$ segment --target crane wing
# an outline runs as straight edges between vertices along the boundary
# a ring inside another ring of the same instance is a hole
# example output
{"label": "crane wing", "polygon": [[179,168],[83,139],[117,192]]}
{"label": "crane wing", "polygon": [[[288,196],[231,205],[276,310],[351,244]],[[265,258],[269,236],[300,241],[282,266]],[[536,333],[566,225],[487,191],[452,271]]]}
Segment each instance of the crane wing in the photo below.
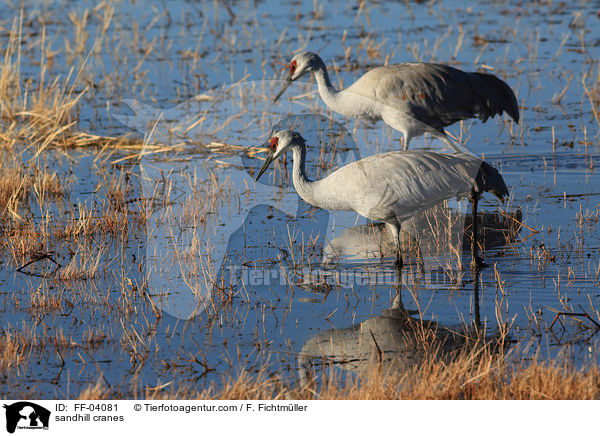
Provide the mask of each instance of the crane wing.
{"label": "crane wing", "polygon": [[477,158],[466,154],[450,155],[416,151],[392,152],[373,156],[353,163],[335,172],[324,180],[327,185],[342,187],[344,192],[337,194],[344,197],[351,209],[366,217],[384,222],[401,221],[446,199],[468,195],[473,186],[482,161]]}
{"label": "crane wing", "polygon": [[489,117],[499,114],[504,110],[515,120],[519,119],[517,100],[509,86],[503,81],[492,75],[481,73],[468,73],[446,65],[427,63],[404,63],[375,68],[364,75],[347,90],[375,100],[382,104],[414,117],[420,121],[440,131],[446,126],[461,120],[478,117],[484,121]]}

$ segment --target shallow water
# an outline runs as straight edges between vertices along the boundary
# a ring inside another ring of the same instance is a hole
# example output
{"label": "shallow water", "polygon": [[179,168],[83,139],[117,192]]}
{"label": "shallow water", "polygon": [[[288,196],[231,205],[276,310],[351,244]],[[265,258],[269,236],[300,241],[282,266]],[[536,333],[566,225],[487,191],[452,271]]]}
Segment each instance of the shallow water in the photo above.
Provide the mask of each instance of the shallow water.
{"label": "shallow water", "polygon": [[[468,122],[449,128],[470,149],[500,169],[512,193],[509,203],[501,206],[490,196],[480,203],[481,209],[500,220],[499,208],[512,215],[520,208],[524,225],[507,243],[485,248],[484,257],[489,266],[480,273],[479,318],[492,334],[501,322],[512,323],[511,338],[525,351],[553,357],[565,352],[565,344],[577,365],[597,356],[598,338],[590,320],[551,325],[557,311],[585,312],[598,322],[600,250],[598,216],[598,125],[581,81],[588,73],[587,88],[598,86],[599,2],[526,4],[510,1],[464,7],[464,2],[373,5],[362,11],[341,2],[280,7],[272,1],[231,3],[234,19],[220,3],[200,4],[184,1],[153,5],[118,3],[107,39],[119,47],[90,57],[90,77],[113,77],[111,82],[86,96],[80,110],[81,129],[112,135],[129,132],[172,146],[173,151],[145,155],[137,164],[128,159],[122,169],[139,178],[139,196],[154,198],[153,214],[146,227],[130,229],[124,250],[108,243],[103,256],[103,273],[95,280],[66,285],[19,273],[4,262],[0,280],[0,327],[8,331],[28,324],[39,332],[61,330],[77,344],[62,353],[39,349],[25,368],[5,374],[6,385],[21,391],[32,385],[46,397],[72,396],[100,378],[113,391],[129,392],[170,382],[168,390],[192,381],[199,388],[246,368],[253,372],[263,365],[293,381],[297,376],[297,358],[304,345],[322,331],[356,325],[377,316],[391,306],[398,286],[392,258],[378,255],[379,246],[373,248],[373,230],[362,231],[365,220],[351,213],[333,213],[312,208],[299,199],[290,184],[289,171],[271,170],[255,185],[252,177],[263,162],[248,154],[207,152],[201,145],[212,142],[260,147],[273,127],[296,125],[309,143],[308,177],[318,177],[358,158],[400,147],[400,135],[382,124],[343,119],[323,108],[310,78],[290,88],[276,106],[270,102],[282,79],[281,67],[297,49],[306,48],[320,53],[327,65],[341,68],[331,79],[346,86],[375,64],[418,60],[448,63],[470,71],[487,65],[513,87],[523,110],[519,126],[498,119]],[[403,303],[409,310],[420,309],[422,317],[456,329],[473,322],[476,312],[468,249],[458,259],[451,248],[461,249],[458,237],[436,254],[426,253],[424,272],[415,256],[409,256],[401,278]],[[99,180],[92,151],[45,154],[50,166],[76,178],[70,200],[92,203]],[[36,2],[25,8],[26,18],[55,17],[46,30],[51,45],[74,33],[67,11],[74,10],[80,15],[93,4],[81,1],[64,6]],[[28,308],[31,292],[39,287],[74,295],[75,307],[50,312],[33,322]],[[223,187],[201,221],[190,221],[173,232],[173,217],[211,197],[213,180]],[[123,308],[122,282],[141,287],[146,276],[152,303],[133,291],[127,304],[137,309],[106,311],[106,305]],[[99,325],[109,336],[97,346],[82,346],[86,331]],[[323,266],[324,254],[335,239],[350,251]],[[88,51],[101,28],[99,15],[93,13],[88,23]],[[342,239],[353,232],[372,245],[367,256],[355,251],[362,244]],[[461,224],[469,204],[452,200],[448,205]],[[164,207],[161,170],[175,189]],[[411,147],[441,149],[439,142],[418,138]],[[201,115],[207,119],[185,136],[171,135],[193,125]],[[187,264],[174,261],[174,253],[191,249]],[[53,72],[61,72],[67,53],[58,53]],[[38,74],[33,60],[23,65],[25,73]],[[164,122],[150,135],[149,124],[160,117]],[[144,44],[154,41],[155,49],[144,58]],[[135,350],[133,336],[141,337],[146,346]],[[571,80],[559,104],[552,103]],[[208,250],[192,243],[211,241]],[[151,304],[156,304],[162,316],[157,319]],[[17,13],[4,5],[6,17]],[[25,32],[39,32],[33,23]]]}

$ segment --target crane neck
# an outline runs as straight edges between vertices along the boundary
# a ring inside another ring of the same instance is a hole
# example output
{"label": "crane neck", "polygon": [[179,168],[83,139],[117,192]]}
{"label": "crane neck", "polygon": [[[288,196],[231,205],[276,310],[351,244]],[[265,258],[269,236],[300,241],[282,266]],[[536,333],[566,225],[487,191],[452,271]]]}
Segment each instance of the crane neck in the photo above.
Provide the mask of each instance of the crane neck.
{"label": "crane neck", "polygon": [[332,86],[326,66],[324,64],[316,69],[313,73],[317,83],[319,93],[323,101],[331,108],[335,110],[338,94],[341,92]]}
{"label": "crane neck", "polygon": [[331,179],[333,174],[319,180],[313,181],[309,180],[306,176],[305,169],[306,148],[304,144],[297,144],[292,148],[293,154],[293,181],[294,187],[299,195],[305,202],[323,209],[350,211],[354,210],[352,203],[352,193],[345,192],[339,185],[335,178]]}
{"label": "crane neck", "polygon": [[314,182],[313,182],[307,178],[305,169],[306,155],[306,146],[298,144],[292,147],[293,159],[293,183],[296,190],[302,199],[311,204],[315,205],[314,200]]}
{"label": "crane neck", "polygon": [[372,98],[366,97],[348,88],[344,90],[338,90],[333,87],[329,78],[327,70],[324,64],[314,71],[314,75],[316,79],[320,96],[323,101],[330,109],[347,117],[354,118],[376,118],[381,115],[378,112],[377,106]]}

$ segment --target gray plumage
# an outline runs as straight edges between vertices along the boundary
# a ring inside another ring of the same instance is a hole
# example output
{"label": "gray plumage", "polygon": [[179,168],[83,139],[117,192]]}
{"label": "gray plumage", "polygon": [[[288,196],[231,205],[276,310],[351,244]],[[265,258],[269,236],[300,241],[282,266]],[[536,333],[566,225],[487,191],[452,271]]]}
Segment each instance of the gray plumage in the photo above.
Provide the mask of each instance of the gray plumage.
{"label": "gray plumage", "polygon": [[506,112],[515,122],[519,122],[519,110],[517,100],[511,88],[502,80],[491,74],[472,72],[465,72],[446,65],[430,63],[405,63],[374,68],[363,75],[354,84],[343,90],[336,90],[332,87],[326,67],[321,58],[314,53],[306,52],[295,56],[292,60],[286,85],[275,98],[276,101],[291,82],[308,73],[313,73],[317,81],[320,96],[331,109],[348,117],[363,118],[375,120],[381,119],[393,128],[403,133],[405,140],[405,150],[412,137],[428,133],[446,142],[458,151],[457,147],[451,142],[444,131],[445,127],[461,120],[477,118],[485,122],[489,118]]}
{"label": "gray plumage", "polygon": [[330,210],[353,211],[369,219],[386,223],[393,235],[400,253],[399,231],[402,222],[416,213],[424,210],[448,198],[470,196],[476,201],[483,192],[490,191],[501,199],[508,194],[508,190],[500,174],[492,167],[474,156],[466,154],[451,155],[422,151],[398,151],[375,155],[346,165],[321,180],[311,181],[306,177],[305,164],[306,147],[304,139],[296,132],[284,130],[275,134],[270,141],[271,150],[256,179],[258,180],[272,161],[291,149],[293,153],[293,183],[298,194],[307,202],[315,206]]}
{"label": "gray plumage", "polygon": [[500,198],[508,194],[507,188],[498,172],[488,164],[482,165],[481,159],[467,154],[456,154],[452,155],[421,151],[396,151],[372,156],[344,166],[323,179],[309,184],[302,182],[298,183],[299,193],[307,202],[327,209],[353,211],[372,220],[390,223],[401,222],[410,217],[416,212],[427,209],[445,199],[470,195],[473,187],[478,194],[488,191],[492,192]]}

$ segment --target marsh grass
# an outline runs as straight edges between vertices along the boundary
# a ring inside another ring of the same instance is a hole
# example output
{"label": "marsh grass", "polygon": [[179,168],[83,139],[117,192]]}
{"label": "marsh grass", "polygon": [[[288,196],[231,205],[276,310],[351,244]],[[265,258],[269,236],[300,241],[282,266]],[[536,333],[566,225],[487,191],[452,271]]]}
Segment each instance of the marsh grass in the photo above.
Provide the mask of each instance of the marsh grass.
{"label": "marsh grass", "polygon": [[[162,386],[149,387],[139,394],[142,398],[151,399],[245,400],[481,400],[541,400],[600,399],[600,369],[594,365],[574,368],[568,359],[549,360],[537,358],[525,364],[487,344],[480,344],[462,352],[453,360],[449,362],[430,357],[425,359],[421,365],[403,373],[388,372],[374,364],[362,377],[344,374],[334,368],[329,370],[321,383],[302,386],[293,383],[264,369],[255,374],[242,370],[233,377],[226,378],[220,385],[199,390],[192,385],[183,385],[174,390],[168,383]],[[114,393],[100,381],[87,387],[80,393],[80,399],[102,399],[130,395],[124,392]]]}
{"label": "marsh grass", "polygon": [[[204,390],[186,380],[205,377],[223,359],[234,369],[241,350],[225,342],[223,356],[207,356],[211,333],[225,325],[250,331],[251,346],[262,352],[269,346],[264,319],[272,316],[270,304],[243,283],[239,286],[216,286],[202,320],[193,319],[186,328],[197,333],[181,352],[176,324],[158,332],[156,327],[165,317],[153,300],[143,259],[132,260],[126,246],[145,229],[151,214],[171,203],[172,198],[143,198],[133,167],[149,154],[174,162],[181,156],[171,152],[173,141],[191,142],[197,152],[226,157],[243,153],[254,158],[265,154],[262,148],[230,143],[228,132],[238,115],[227,115],[222,123],[209,124],[210,109],[204,108],[195,122],[148,141],[120,135],[106,136],[82,131],[80,112],[83,101],[93,105],[92,128],[108,100],[116,101],[129,93],[158,105],[181,101],[215,86],[205,71],[212,70],[239,83],[250,77],[241,62],[226,73],[228,59],[249,52],[261,57],[263,47],[269,47],[259,66],[265,80],[281,78],[281,63],[288,60],[290,27],[277,28],[277,41],[272,46],[242,14],[226,10],[231,22],[223,27],[215,11],[185,25],[202,27],[201,35],[191,46],[176,54],[172,44],[168,12],[157,11],[149,23],[123,22],[112,4],[103,2],[94,8],[65,14],[74,32],[58,39],[49,38],[43,19],[20,14],[5,27],[0,72],[0,258],[3,271],[31,279],[23,290],[9,290],[0,296],[0,309],[7,313],[25,313],[26,322],[2,326],[0,344],[1,377],[16,377],[42,362],[43,370],[65,367],[65,361],[82,363],[80,399],[133,398],[280,399],[599,399],[600,379],[597,364],[574,366],[569,359],[550,359],[498,350],[483,342],[456,355],[451,361],[441,360],[431,351],[419,366],[400,374],[376,363],[358,377],[330,365],[306,387],[269,367],[234,370]],[[600,285],[600,263],[588,270],[582,267],[589,253],[597,253],[598,207],[575,210],[571,229],[534,226],[525,212],[519,216],[512,202],[502,210],[506,231],[499,230],[498,221],[482,215],[485,239],[505,247],[488,253],[499,263],[486,270],[486,292],[495,292],[499,331],[519,338],[520,331],[511,326],[508,305],[511,283],[499,262],[509,256],[547,274],[563,312],[584,312],[591,318],[562,319],[552,326],[530,302],[527,334],[541,337],[551,330],[554,335],[572,326],[578,333],[595,334],[591,319],[600,321],[595,300],[582,308],[569,303],[567,292],[578,292],[579,284]],[[446,62],[460,67],[459,56],[472,43],[478,52],[470,67],[529,83],[534,90],[539,81],[540,33],[527,31],[518,45],[518,24],[498,39],[477,31],[471,39],[463,26],[450,26],[430,43],[405,42],[410,33],[382,37],[371,29],[370,13],[381,5],[361,2],[354,18],[359,36],[342,35],[343,55],[331,59],[332,78],[341,88],[369,67],[402,59]],[[187,178],[187,196],[176,219],[190,230],[184,248],[175,247],[164,260],[186,275],[188,288],[197,289],[195,278],[214,274],[196,255],[205,246],[201,231],[214,224],[211,217],[222,203],[240,201],[242,193],[232,192],[227,179],[200,180],[195,174]],[[576,46],[586,58],[584,74],[569,71],[559,74],[549,67],[548,76],[560,83],[549,102],[559,108],[576,100],[582,119],[587,110],[600,127],[600,67],[589,55],[582,35]],[[76,177],[43,163],[44,158],[63,155],[68,159],[76,146],[96,155],[91,170],[97,182],[88,202],[78,196]],[[149,60],[162,58],[183,63],[187,69],[173,96],[157,96],[149,79]],[[550,130],[548,124],[532,127],[549,109],[523,105],[523,118],[519,125],[499,119],[498,130],[508,132],[509,148],[528,145],[534,132]],[[115,356],[115,366],[130,364],[127,377],[111,387],[103,378],[87,386],[89,368],[96,368],[91,351],[107,346]],[[323,7],[315,5],[306,27],[298,26],[298,45],[308,50],[324,16]],[[227,96],[241,115],[249,116],[251,93],[273,93],[274,82]],[[306,257],[316,249],[316,236],[298,240],[290,231],[288,247]],[[321,153],[315,166],[318,178],[329,172],[335,164],[335,153]],[[164,382],[154,385],[137,379],[143,368],[157,367]],[[583,127],[586,153],[598,147],[598,136],[592,124]],[[547,147],[555,153],[571,140],[558,127]],[[289,281],[282,318],[284,323],[294,299],[295,283]],[[292,96],[305,110],[318,112],[318,103]],[[470,124],[463,123],[457,136],[463,144],[470,140]],[[569,45],[565,36],[551,61],[561,59]],[[245,322],[255,310],[260,316],[255,326]],[[266,132],[269,119],[265,114],[257,123]],[[69,326],[52,324],[54,318],[68,320]],[[81,326],[81,319],[94,317],[94,324]],[[565,193],[563,202],[582,201]],[[456,288],[465,287],[460,278],[452,280]],[[522,91],[518,98],[523,103],[531,97]],[[236,34],[232,27],[235,21],[244,30]],[[8,395],[20,395],[18,383]],[[416,5],[406,4],[409,17]],[[150,30],[163,25],[158,36]],[[586,166],[593,173],[593,157]],[[468,230],[462,245],[469,245]],[[577,345],[585,340],[568,338]],[[40,398],[49,391],[40,387]],[[578,18],[575,28],[586,24]],[[336,145],[337,138],[323,140]],[[548,168],[556,173],[556,162]],[[422,336],[424,351],[428,337]],[[523,51],[514,56],[515,46]]]}
{"label": "marsh grass", "polygon": [[2,147],[11,147],[18,143],[25,143],[37,148],[38,152],[50,145],[64,144],[77,123],[74,113],[75,107],[88,88],[76,91],[78,76],[71,70],[64,81],[57,77],[53,79],[47,77],[47,70],[45,60],[45,29],[43,29],[41,41],[41,62],[40,75],[36,83],[21,77],[22,16],[20,20],[15,18],[6,48],[0,76],[1,119],[5,129],[0,137]]}

